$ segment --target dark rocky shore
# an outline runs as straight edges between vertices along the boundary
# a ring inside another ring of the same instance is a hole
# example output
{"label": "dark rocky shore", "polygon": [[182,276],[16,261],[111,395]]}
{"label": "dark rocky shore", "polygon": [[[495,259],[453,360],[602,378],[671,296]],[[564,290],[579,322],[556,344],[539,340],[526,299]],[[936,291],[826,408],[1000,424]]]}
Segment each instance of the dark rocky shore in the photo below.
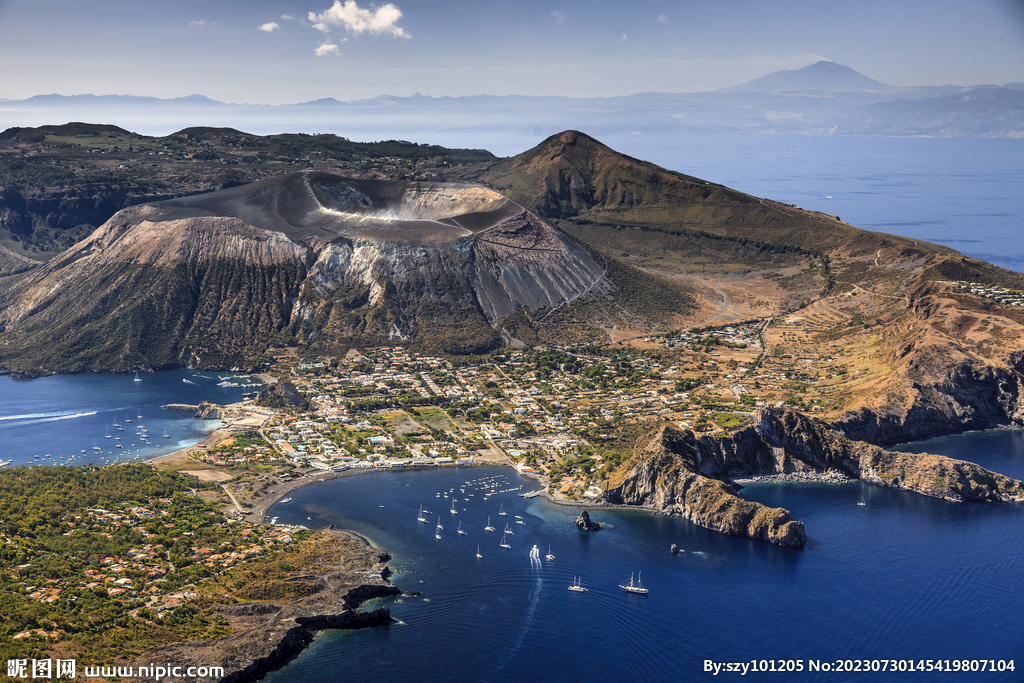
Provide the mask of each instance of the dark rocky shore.
{"label": "dark rocky shore", "polygon": [[[151,648],[124,665],[144,666],[152,662],[172,663],[176,667],[224,667],[223,683],[250,683],[281,667],[309,645],[317,630],[375,627],[385,627],[392,621],[387,605],[362,613],[358,608],[363,602],[378,597],[402,594],[401,590],[387,581],[390,571],[386,564],[390,556],[347,531],[318,531],[317,542],[327,548],[322,561],[310,566],[298,567],[291,577],[273,577],[275,582],[302,582],[310,594],[288,599],[211,605],[212,612],[227,619],[233,631],[230,635],[210,641],[184,642]],[[263,587],[257,583],[252,594],[256,596]],[[185,680],[168,677],[166,681]]]}
{"label": "dark rocky shore", "polygon": [[807,542],[803,523],[792,519],[789,510],[772,508],[740,498],[731,482],[753,479],[836,481],[859,480],[956,502],[975,501],[1024,502],[1024,483],[973,464],[937,455],[891,452],[866,442],[850,440],[822,421],[804,416],[794,409],[764,409],[757,414],[753,425],[726,437],[700,437],[665,425],[638,440],[633,455],[604,494],[605,503],[643,507],[671,515],[681,515],[697,525],[732,535],[743,536],[798,548]]}

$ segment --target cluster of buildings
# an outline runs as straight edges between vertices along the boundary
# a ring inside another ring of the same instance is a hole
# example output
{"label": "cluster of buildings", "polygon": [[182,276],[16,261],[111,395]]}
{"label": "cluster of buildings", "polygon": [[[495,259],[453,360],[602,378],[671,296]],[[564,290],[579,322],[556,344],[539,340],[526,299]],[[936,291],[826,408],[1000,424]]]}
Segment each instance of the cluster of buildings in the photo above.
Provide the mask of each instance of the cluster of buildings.
{"label": "cluster of buildings", "polygon": [[1001,304],[1018,307],[1024,307],[1024,292],[1007,288],[985,285],[977,283],[962,281],[953,282],[962,289],[967,290],[973,294],[997,301]]}
{"label": "cluster of buildings", "polygon": [[[292,542],[294,529],[285,526],[267,527],[228,520],[216,522],[203,529],[204,544],[189,544],[189,537],[196,536],[189,523],[178,520],[169,512],[170,500],[162,497],[149,506],[128,505],[114,509],[92,508],[78,514],[68,514],[60,521],[67,537],[80,533],[100,534],[117,542],[142,536],[148,540],[162,534],[177,536],[174,552],[179,565],[198,565],[217,572],[231,567],[240,562]],[[69,587],[78,590],[104,590],[109,597],[146,597],[148,605],[160,605],[161,612],[171,608],[180,601],[173,593],[195,577],[187,577],[175,582],[175,574],[183,568],[176,568],[167,545],[155,542],[133,546],[122,553],[106,555],[80,569],[76,577],[60,581],[45,578],[45,586],[25,586],[29,597],[47,603],[57,602]]]}

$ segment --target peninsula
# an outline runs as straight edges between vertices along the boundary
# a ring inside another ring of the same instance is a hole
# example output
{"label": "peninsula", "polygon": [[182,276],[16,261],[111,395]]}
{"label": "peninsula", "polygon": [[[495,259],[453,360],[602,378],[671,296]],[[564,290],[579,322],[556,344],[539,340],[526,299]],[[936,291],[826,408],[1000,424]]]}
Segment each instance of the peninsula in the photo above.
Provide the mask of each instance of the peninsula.
{"label": "peninsula", "polygon": [[[263,526],[268,495],[308,474],[507,461],[542,478],[554,500],[632,505],[681,516],[713,530],[799,548],[812,534],[791,512],[742,500],[737,482],[758,477],[857,479],[950,500],[1024,502],[1024,484],[966,462],[884,450],[897,442],[976,429],[1024,426],[1024,278],[938,245],[857,229],[832,216],[749,195],[619,154],[585,134],[568,130],[513,158],[399,143],[379,149],[325,136],[263,138],[231,130],[194,128],[157,140],[113,128],[76,124],[0,134],[0,159],[23,184],[1,189],[10,201],[0,221],[4,277],[0,284],[0,365],[13,374],[233,367],[263,373],[279,383],[257,399],[267,411],[187,453],[186,469],[217,473],[204,483],[130,467],[81,470],[79,489],[117,487],[117,510],[104,508],[94,493],[46,503],[53,512],[9,531],[9,580],[20,630],[40,654],[56,647],[127,661],[148,646],[178,658],[201,652],[248,680],[301,648],[314,628],[387,622],[386,613],[356,613],[361,597],[391,593],[382,554],[347,535]],[[120,160],[131,169],[139,190],[92,203],[77,200],[104,191],[84,179]],[[90,563],[61,568],[60,586],[45,584],[39,532],[53,548],[66,545]],[[10,491],[62,475],[57,470],[21,468],[1,473]],[[96,564],[85,546],[112,530],[128,534]],[[141,573],[122,584],[104,568],[113,562]],[[239,162],[226,176],[211,167],[210,153]],[[50,611],[74,602],[82,613],[65,624]],[[250,634],[270,629],[276,638],[256,644]],[[46,223],[54,201],[68,218]],[[213,639],[219,656],[193,643]],[[82,165],[56,168],[71,155]]]}

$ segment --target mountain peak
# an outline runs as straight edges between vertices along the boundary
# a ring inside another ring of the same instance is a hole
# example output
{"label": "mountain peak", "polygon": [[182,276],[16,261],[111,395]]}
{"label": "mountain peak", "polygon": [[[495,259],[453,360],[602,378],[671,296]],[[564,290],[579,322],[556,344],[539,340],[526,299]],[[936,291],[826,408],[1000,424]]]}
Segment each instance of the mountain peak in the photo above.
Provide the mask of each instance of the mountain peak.
{"label": "mountain peak", "polygon": [[773,93],[811,91],[823,91],[840,92],[873,90],[891,87],[869,78],[849,67],[826,60],[819,61],[797,70],[783,70],[774,72],[740,85],[722,89],[717,92],[752,92]]}

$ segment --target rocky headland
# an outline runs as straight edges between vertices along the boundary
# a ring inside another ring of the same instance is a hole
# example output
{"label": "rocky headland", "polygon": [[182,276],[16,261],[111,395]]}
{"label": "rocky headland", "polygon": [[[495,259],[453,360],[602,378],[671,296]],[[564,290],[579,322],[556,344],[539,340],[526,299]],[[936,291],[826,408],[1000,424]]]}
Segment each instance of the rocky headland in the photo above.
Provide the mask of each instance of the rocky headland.
{"label": "rocky headland", "polygon": [[1024,503],[1024,483],[971,463],[931,454],[909,454],[889,451],[867,443],[848,439],[825,423],[790,409],[765,409],[756,414],[752,425],[726,437],[698,437],[692,432],[663,426],[639,439],[632,457],[615,475],[604,496],[606,503],[643,507],[672,515],[679,515],[701,526],[731,535],[766,540],[784,546],[801,547],[807,542],[803,523],[793,520],[789,511],[741,499],[731,481],[767,477],[791,479],[862,480],[883,486],[897,488],[951,501],[996,501]]}
{"label": "rocky headland", "polygon": [[206,599],[203,606],[226,619],[233,633],[211,641],[185,642],[148,649],[126,665],[148,666],[150,662],[173,662],[175,666],[224,667],[223,683],[245,683],[256,681],[284,664],[308,646],[317,630],[386,626],[392,621],[387,605],[365,612],[358,611],[360,604],[371,598],[401,594],[401,590],[388,582],[387,554],[348,532],[324,530],[319,532],[310,541],[302,562],[290,575],[269,577],[247,586],[227,604]]}

